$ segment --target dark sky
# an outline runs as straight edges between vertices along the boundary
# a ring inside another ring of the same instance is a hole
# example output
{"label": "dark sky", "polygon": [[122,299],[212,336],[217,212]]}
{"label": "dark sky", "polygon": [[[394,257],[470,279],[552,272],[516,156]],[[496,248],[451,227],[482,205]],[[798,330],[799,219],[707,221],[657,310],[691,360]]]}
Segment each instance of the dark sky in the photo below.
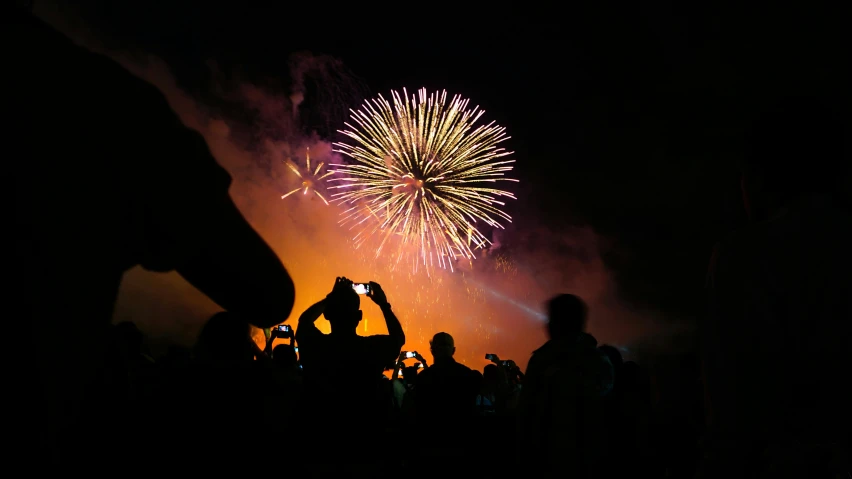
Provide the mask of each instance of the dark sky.
{"label": "dark sky", "polygon": [[361,2],[311,2],[250,8],[243,2],[81,2],[85,18],[105,38],[121,46],[136,46],[165,59],[183,88],[200,94],[210,88],[209,60],[215,60],[220,70],[259,83],[288,76],[288,55],[303,50],[337,56],[376,93],[398,88],[441,88],[470,97],[487,110],[487,115],[509,129],[521,179],[516,229],[545,225],[556,232],[572,224],[589,224],[609,240],[605,259],[617,275],[624,297],[639,304],[677,312],[694,313],[700,309],[704,272],[713,242],[745,221],[739,202],[737,170],[738,134],[761,107],[781,95],[806,92],[820,95],[831,103],[849,105],[849,41],[841,12],[809,5],[809,11],[757,10],[724,7],[721,2],[571,2],[535,7],[542,2],[491,3],[465,8],[460,3],[400,2],[384,8]]}

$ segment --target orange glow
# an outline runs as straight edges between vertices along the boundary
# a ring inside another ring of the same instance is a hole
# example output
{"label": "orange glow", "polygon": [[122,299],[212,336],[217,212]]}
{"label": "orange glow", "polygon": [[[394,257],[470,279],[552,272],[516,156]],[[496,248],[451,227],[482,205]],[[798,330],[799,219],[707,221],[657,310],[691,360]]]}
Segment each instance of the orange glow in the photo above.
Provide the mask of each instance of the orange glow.
{"label": "orange glow", "polygon": [[[375,245],[367,243],[356,249],[350,230],[338,224],[341,210],[338,205],[326,205],[323,198],[300,194],[281,202],[281,191],[302,190],[304,178],[294,174],[285,159],[300,156],[306,151],[301,143],[266,141],[266,151],[247,153],[229,140],[229,127],[206,116],[174,83],[167,71],[153,59],[143,67],[122,60],[124,66],[159,87],[184,122],[204,136],[215,158],[234,177],[229,192],[241,211],[279,256],[296,283],[296,302],[288,323],[295,327],[300,313],[329,292],[336,276],[345,276],[356,282],[375,281],[382,285],[405,330],[407,342],[403,349],[419,351],[432,364],[428,341],[436,332],[448,332],[455,338],[457,360],[479,370],[486,366],[485,353],[497,353],[501,359],[512,359],[525,368],[531,353],[545,341],[544,323],[528,311],[539,310],[547,298],[564,291],[578,294],[590,302],[590,330],[602,342],[622,343],[647,332],[654,322],[619,305],[611,279],[597,252],[597,238],[590,230],[578,230],[575,236],[555,239],[570,250],[582,250],[583,258],[561,256],[544,248],[534,248],[511,256],[480,254],[478,258],[454,263],[455,271],[441,270],[413,273],[410,268],[393,268],[391,257],[375,258]],[[115,321],[132,320],[153,338],[167,338],[191,345],[205,320],[221,309],[175,274],[148,273],[137,267],[125,274],[115,310]],[[380,310],[367,298],[362,298],[364,320],[359,327],[359,334],[386,334]],[[319,141],[310,144],[310,158],[320,162],[336,161],[330,144]],[[329,324],[323,317],[316,322],[321,331],[329,332]]]}

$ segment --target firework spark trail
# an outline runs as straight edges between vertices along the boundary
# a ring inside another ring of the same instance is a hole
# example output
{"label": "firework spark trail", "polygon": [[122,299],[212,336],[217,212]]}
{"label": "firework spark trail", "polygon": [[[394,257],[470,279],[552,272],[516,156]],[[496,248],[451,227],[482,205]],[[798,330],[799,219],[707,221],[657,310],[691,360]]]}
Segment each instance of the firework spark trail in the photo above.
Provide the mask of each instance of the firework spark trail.
{"label": "firework spark trail", "polygon": [[329,204],[323,195],[317,190],[317,186],[326,178],[333,174],[335,171],[328,171],[320,175],[320,172],[325,163],[321,162],[312,171],[311,164],[309,147],[306,152],[306,164],[305,168],[306,174],[303,174],[296,165],[289,161],[286,162],[287,166],[302,180],[301,186],[281,196],[281,200],[303,189],[303,194],[307,195],[308,191],[312,191],[327,205]]}
{"label": "firework spark trail", "polygon": [[402,261],[408,247],[414,246],[418,252],[414,265],[453,267],[452,261],[459,259],[475,259],[474,250],[486,247],[490,242],[479,229],[479,224],[502,229],[501,220],[511,222],[511,217],[501,209],[505,204],[500,198],[516,199],[512,193],[494,187],[498,181],[518,181],[505,176],[513,167],[514,160],[501,159],[513,153],[497,146],[508,138],[504,128],[491,123],[473,128],[484,112],[477,107],[468,110],[469,101],[457,95],[447,104],[447,92],[428,94],[424,88],[410,98],[404,88],[402,94],[392,92],[392,103],[381,96],[364,103],[360,111],[351,110],[351,119],[356,125],[345,123],[348,129],[340,132],[354,140],[354,144],[335,142],[336,150],[354,160],[354,164],[333,164],[336,175],[330,181],[341,183],[328,189],[343,190],[332,195],[333,201],[346,205],[341,224],[351,224],[350,229],[359,229],[354,237],[357,247],[379,232],[382,239],[375,252],[378,257],[392,236],[400,236],[396,262]]}

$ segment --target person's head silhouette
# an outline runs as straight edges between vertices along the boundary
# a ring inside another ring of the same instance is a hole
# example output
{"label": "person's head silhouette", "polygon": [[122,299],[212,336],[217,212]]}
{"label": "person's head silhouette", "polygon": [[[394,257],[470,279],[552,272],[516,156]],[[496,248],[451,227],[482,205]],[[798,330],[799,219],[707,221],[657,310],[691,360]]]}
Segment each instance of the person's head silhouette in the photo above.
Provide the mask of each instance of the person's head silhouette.
{"label": "person's head silhouette", "polygon": [[453,337],[449,334],[445,332],[439,332],[433,336],[433,338],[430,342],[430,347],[435,363],[452,358],[456,350]]}
{"label": "person's head silhouette", "polygon": [[483,375],[482,388],[485,392],[492,393],[497,392],[500,387],[508,383],[508,380],[504,371],[494,364],[488,364],[483,370]]}
{"label": "person's head silhouette", "polygon": [[198,357],[203,360],[220,361],[252,361],[254,353],[252,348],[250,335],[251,329],[249,323],[237,315],[227,312],[220,312],[211,317],[203,327],[196,344]]}
{"label": "person's head silhouette", "polygon": [[790,199],[804,194],[815,193],[833,193],[848,180],[849,168],[849,125],[841,114],[816,99],[804,97],[789,97],[783,99],[757,117],[749,127],[745,137],[745,159],[741,179],[742,196],[746,211],[752,220],[765,219]]}
{"label": "person's head silhouette", "polygon": [[416,378],[418,373],[418,366],[405,366],[402,371],[404,381],[412,386],[416,382]]}
{"label": "person's head silhouette", "polygon": [[568,338],[576,336],[584,331],[586,322],[587,310],[586,304],[577,296],[570,294],[562,294],[550,300],[548,304],[548,330],[549,334],[552,339],[559,339]]}
{"label": "person's head silhouette", "polygon": [[298,368],[298,358],[294,347],[287,344],[279,344],[272,350],[272,359],[277,366],[283,370],[293,370]]}
{"label": "person's head silhouette", "polygon": [[486,382],[497,383],[499,379],[499,368],[494,364],[490,364],[485,366],[483,370],[483,380]]}
{"label": "person's head silhouette", "polygon": [[356,293],[352,287],[352,282],[344,279],[336,282],[333,290],[327,297],[324,311],[324,315],[331,325],[332,333],[337,334],[356,334],[356,330],[358,325],[362,319],[362,312],[360,309],[360,296]]}
{"label": "person's head silhouette", "polygon": [[623,365],[623,357],[621,353],[617,347],[609,345],[602,345],[597,348],[609,359],[609,360],[613,367],[614,372],[618,373],[621,369]]}

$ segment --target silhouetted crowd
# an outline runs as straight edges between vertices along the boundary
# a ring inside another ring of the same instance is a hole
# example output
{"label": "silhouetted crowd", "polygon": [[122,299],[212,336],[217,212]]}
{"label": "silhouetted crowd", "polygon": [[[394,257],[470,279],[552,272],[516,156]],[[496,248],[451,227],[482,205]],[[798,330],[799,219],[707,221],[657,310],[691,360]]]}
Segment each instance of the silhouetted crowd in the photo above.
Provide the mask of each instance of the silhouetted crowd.
{"label": "silhouetted crowd", "polygon": [[[20,383],[26,408],[6,407],[7,422],[23,424],[24,434],[8,434],[26,471],[102,474],[327,474],[414,476],[492,476],[771,478],[849,478],[852,396],[849,371],[852,235],[848,193],[848,117],[839,118],[807,102],[788,102],[757,120],[745,143],[742,182],[744,204],[753,224],[719,241],[709,265],[707,314],[699,318],[700,355],[685,360],[678,375],[623,360],[618,348],[600,344],[586,332],[587,305],[574,294],[557,295],[547,304],[549,340],[532,354],[525,372],[495,350],[481,373],[453,359],[465,347],[446,332],[434,331],[429,353],[405,350],[406,336],[397,314],[416,324],[418,312],[393,309],[393,285],[359,284],[338,277],[328,294],[288,324],[295,297],[295,284],[279,258],[243,217],[227,193],[231,177],[216,163],[201,135],[183,125],[159,92],[106,58],[83,49],[35,18],[17,2],[2,7],[16,45],[9,53],[7,149],[15,152],[15,222],[9,231],[16,237],[14,291],[9,303],[23,303],[37,381]],[[146,351],[146,339],[133,323],[110,324],[123,273],[137,265],[154,272],[175,271],[224,310],[207,320],[191,349],[174,346],[162,355]],[[388,335],[357,336],[363,300],[373,301],[383,313]],[[252,340],[252,326],[270,331],[265,349]],[[314,324],[323,315],[332,326],[324,335]]]}
{"label": "silhouetted crowd", "polygon": [[[499,476],[521,466],[520,458],[536,457],[523,468],[541,473],[567,466],[581,476],[592,470],[598,476],[617,477],[629,471],[660,469],[646,448],[651,401],[649,378],[635,362],[624,362],[618,348],[601,345],[585,331],[587,306],[576,295],[562,294],[549,302],[549,341],[533,353],[526,374],[513,362],[488,353],[490,363],[481,373],[454,360],[457,351],[453,335],[438,331],[430,342],[430,359],[416,351],[404,351],[405,334],[381,285],[369,282],[369,293],[359,296],[350,280],[339,277],[328,295],[301,314],[295,331],[288,325],[274,326],[262,350],[253,338],[250,322],[233,313],[221,312],[208,319],[192,349],[173,347],[156,359],[147,352],[143,335],[131,322],[111,326],[109,360],[112,370],[105,386],[118,419],[107,436],[117,448],[110,455],[174,455],[167,462],[180,463],[197,454],[219,457],[252,457],[258,445],[309,461],[311,471],[378,471],[415,468],[426,458]],[[360,298],[367,297],[381,308],[389,334],[363,337],[355,333],[361,319]],[[313,324],[322,315],[331,323],[331,332],[325,335]],[[375,452],[384,444],[390,444],[387,456]]]}

